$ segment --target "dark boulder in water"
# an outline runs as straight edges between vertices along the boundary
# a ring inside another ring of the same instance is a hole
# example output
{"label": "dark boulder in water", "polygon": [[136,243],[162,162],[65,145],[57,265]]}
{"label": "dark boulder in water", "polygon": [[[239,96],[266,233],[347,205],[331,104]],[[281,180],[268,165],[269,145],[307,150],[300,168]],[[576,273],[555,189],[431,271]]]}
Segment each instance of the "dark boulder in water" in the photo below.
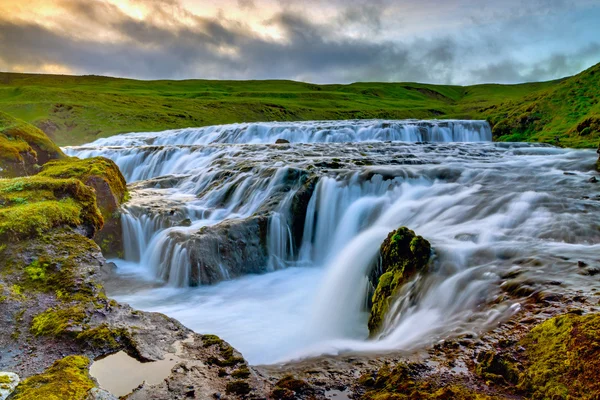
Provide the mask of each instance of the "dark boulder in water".
{"label": "dark boulder in water", "polygon": [[291,142],[285,139],[277,139],[275,142],[275,144],[288,144]]}
{"label": "dark boulder in water", "polygon": [[[204,227],[190,236],[181,232],[171,232],[173,242],[185,249],[190,264],[189,275],[189,286],[195,286],[205,284],[211,284],[248,274],[255,274],[267,272],[268,264],[267,244],[266,240],[268,228],[268,216],[253,216],[249,218],[238,220],[228,220],[212,226]],[[168,268],[161,272],[163,278],[168,280],[172,269]],[[166,258],[173,257],[174,248],[170,246],[165,253]]]}
{"label": "dark boulder in water", "polygon": [[370,332],[375,333],[379,328],[388,309],[390,301],[400,288],[417,273],[427,271],[431,252],[431,244],[421,236],[417,236],[413,231],[404,226],[389,234],[381,246],[379,265],[371,272],[370,280],[375,288],[368,325]]}

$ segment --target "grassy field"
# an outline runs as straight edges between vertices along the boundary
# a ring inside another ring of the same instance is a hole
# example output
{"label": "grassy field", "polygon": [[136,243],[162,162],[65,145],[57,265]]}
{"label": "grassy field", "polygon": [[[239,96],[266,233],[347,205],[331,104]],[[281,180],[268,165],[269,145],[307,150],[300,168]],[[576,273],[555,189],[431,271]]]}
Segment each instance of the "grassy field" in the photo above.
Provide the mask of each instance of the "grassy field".
{"label": "grassy field", "polygon": [[558,135],[561,144],[576,147],[596,146],[600,133],[598,100],[600,96],[599,82],[600,64],[577,76],[556,81],[515,85],[497,85],[453,86],[410,83],[358,83],[347,85],[319,85],[289,81],[218,81],[196,80],[172,81],[142,81],[94,76],[68,76],[0,73],[0,110],[38,126],[60,145],[76,145],[119,133],[138,131],[151,131],[237,122],[364,118],[450,118],[487,119],[493,124],[495,140],[529,140],[553,142]]}

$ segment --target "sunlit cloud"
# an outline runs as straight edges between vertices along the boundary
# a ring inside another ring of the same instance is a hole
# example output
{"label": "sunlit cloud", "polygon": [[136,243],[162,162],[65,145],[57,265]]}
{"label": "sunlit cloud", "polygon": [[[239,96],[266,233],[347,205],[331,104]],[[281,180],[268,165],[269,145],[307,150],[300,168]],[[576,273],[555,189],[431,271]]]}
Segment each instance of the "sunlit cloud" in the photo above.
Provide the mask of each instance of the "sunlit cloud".
{"label": "sunlit cloud", "polygon": [[516,82],[551,79],[574,73],[600,61],[600,4],[591,0],[542,0],[497,2],[476,0],[374,0],[367,2],[356,0],[305,1],[277,0],[51,0],[0,0],[0,70],[53,73],[101,74],[148,79],[159,78],[260,79],[268,78],[305,80],[314,82],[389,81],[418,81],[436,83]]}

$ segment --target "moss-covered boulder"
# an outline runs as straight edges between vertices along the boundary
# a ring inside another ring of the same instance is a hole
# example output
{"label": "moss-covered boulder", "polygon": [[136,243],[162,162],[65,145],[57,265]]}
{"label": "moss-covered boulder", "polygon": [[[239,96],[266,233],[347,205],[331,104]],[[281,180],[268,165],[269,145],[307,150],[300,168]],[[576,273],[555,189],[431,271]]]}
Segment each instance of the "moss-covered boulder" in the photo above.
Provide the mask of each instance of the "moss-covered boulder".
{"label": "moss-covered boulder", "polygon": [[373,270],[370,279],[375,289],[372,299],[371,313],[368,324],[370,332],[374,333],[378,330],[389,307],[390,300],[402,286],[417,273],[426,271],[431,254],[431,247],[429,242],[406,227],[402,227],[390,233],[381,246],[379,265]]}
{"label": "moss-covered boulder", "polygon": [[526,349],[525,354],[524,371],[519,378],[519,387],[527,393],[528,397],[535,399],[597,399],[600,394],[600,324],[600,312],[581,316],[573,314],[566,314],[548,320],[532,329],[526,337],[521,341],[521,345]]}
{"label": "moss-covered boulder", "polygon": [[86,399],[90,390],[96,386],[89,374],[89,369],[90,361],[87,357],[79,356],[69,356],[57,361],[49,368],[41,374],[32,376],[23,381],[17,387],[11,398],[14,400],[37,400],[41,399],[50,400],[64,400],[62,399],[82,400]]}
{"label": "moss-covered boulder", "polygon": [[102,215],[96,204],[96,197],[93,189],[74,179],[56,179],[37,176],[8,179],[0,179],[0,238],[2,242],[17,241],[42,234],[54,228],[65,226],[81,229],[88,237],[92,237],[103,226],[104,220]]}
{"label": "moss-covered boulder", "polygon": [[126,182],[118,167],[112,160],[102,157],[96,157],[88,159],[80,159],[73,157],[47,163],[37,176],[60,179],[76,179],[95,190],[96,203],[103,217],[104,223],[102,228],[97,234],[94,239],[101,247],[105,256],[110,257],[122,255],[122,231],[119,207],[128,197]]}
{"label": "moss-covered boulder", "polygon": [[361,376],[358,383],[364,387],[365,394],[360,398],[366,400],[398,400],[429,399],[482,400],[503,399],[468,388],[461,383],[445,382],[434,377],[422,376],[423,365],[400,363],[392,367],[386,364],[375,372]]}
{"label": "moss-covered boulder", "polygon": [[60,159],[66,157],[59,147],[54,144],[41,130],[23,121],[16,119],[5,113],[0,112],[0,178],[13,177],[31,175],[36,173],[38,166],[42,165],[51,160]]}

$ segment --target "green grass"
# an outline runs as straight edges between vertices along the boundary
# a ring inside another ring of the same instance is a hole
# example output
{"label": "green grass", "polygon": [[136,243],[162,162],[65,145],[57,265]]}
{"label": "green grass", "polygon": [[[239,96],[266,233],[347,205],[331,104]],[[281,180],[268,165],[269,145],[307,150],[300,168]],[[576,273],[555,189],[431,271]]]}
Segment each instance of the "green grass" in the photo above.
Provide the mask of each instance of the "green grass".
{"label": "green grass", "polygon": [[[289,81],[209,81],[205,80],[161,81],[142,81],[94,76],[68,76],[0,73],[0,110],[38,126],[60,145],[75,145],[120,133],[136,131],[150,131],[238,122],[365,118],[464,118],[471,119],[488,118],[506,129],[497,129],[497,140],[511,139],[550,141],[557,135],[562,136],[561,142],[576,147],[595,146],[600,134],[594,124],[583,138],[574,128],[590,113],[598,115],[598,96],[597,73],[593,80],[581,75],[556,81],[515,85],[494,85],[456,86],[409,83],[356,83],[348,85],[319,85]],[[533,103],[545,117],[533,127],[521,125],[519,118]],[[586,72],[600,69],[598,65]]]}

